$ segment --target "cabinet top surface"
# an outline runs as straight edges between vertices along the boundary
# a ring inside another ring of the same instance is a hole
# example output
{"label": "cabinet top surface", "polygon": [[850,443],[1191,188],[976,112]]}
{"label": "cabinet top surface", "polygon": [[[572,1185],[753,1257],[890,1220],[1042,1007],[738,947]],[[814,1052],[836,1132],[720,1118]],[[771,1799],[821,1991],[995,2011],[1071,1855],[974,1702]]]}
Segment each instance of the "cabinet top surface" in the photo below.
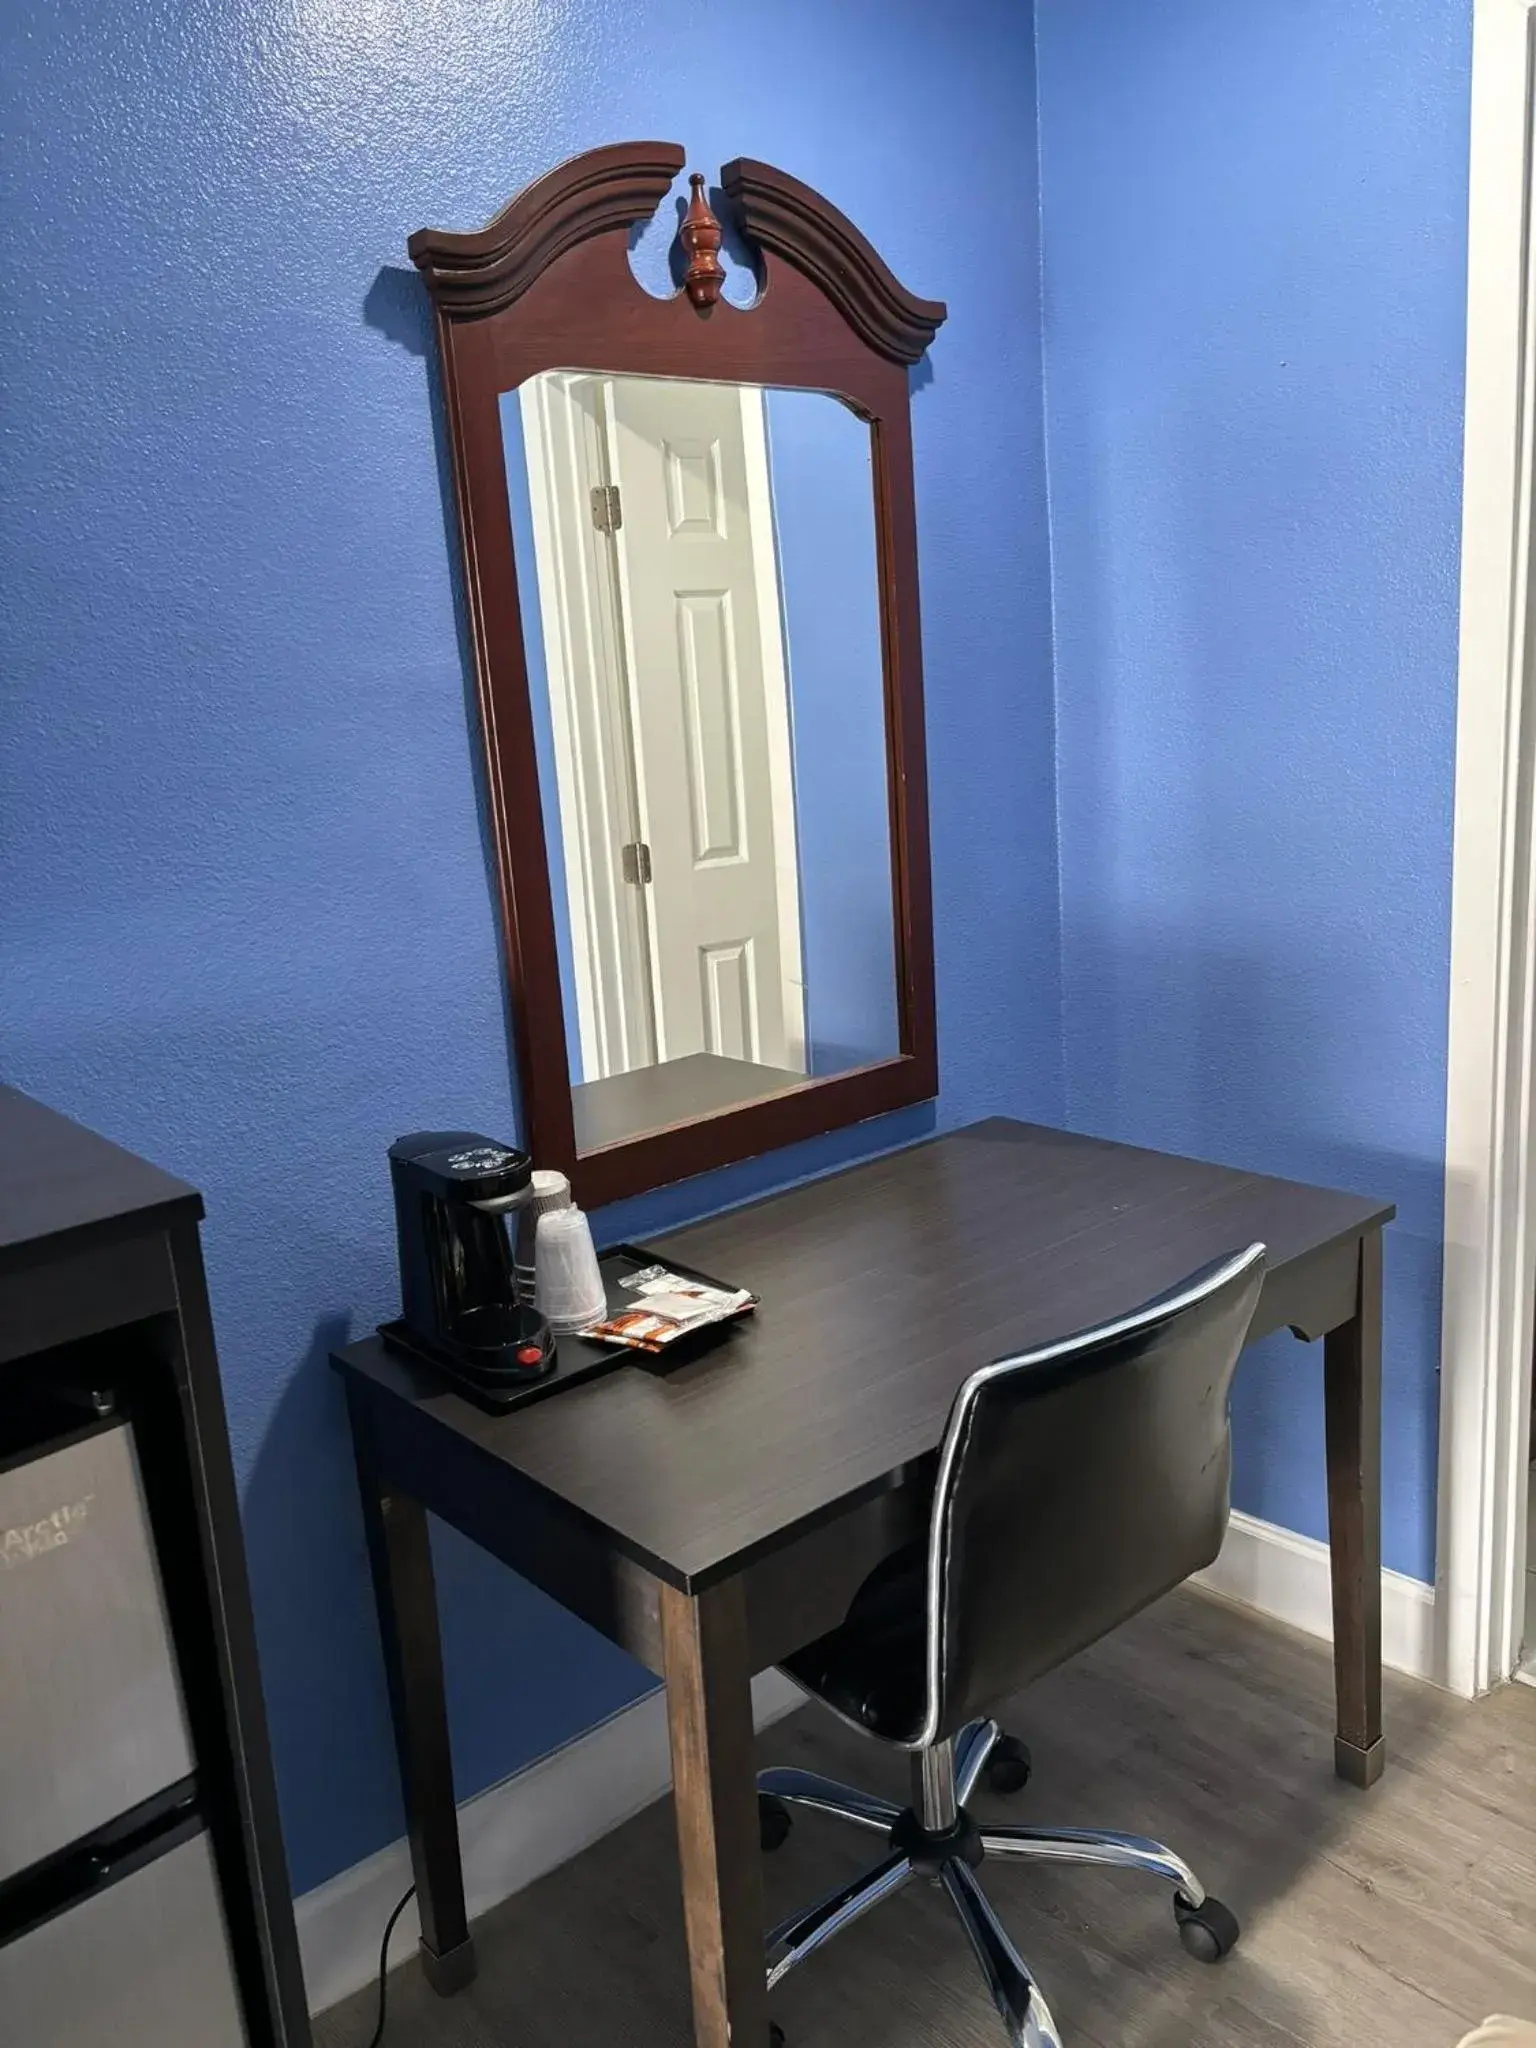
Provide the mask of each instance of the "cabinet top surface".
{"label": "cabinet top surface", "polygon": [[76,1231],[178,1205],[190,1205],[200,1214],[200,1198],[193,1187],[13,1088],[0,1086],[0,1257],[14,1255]]}

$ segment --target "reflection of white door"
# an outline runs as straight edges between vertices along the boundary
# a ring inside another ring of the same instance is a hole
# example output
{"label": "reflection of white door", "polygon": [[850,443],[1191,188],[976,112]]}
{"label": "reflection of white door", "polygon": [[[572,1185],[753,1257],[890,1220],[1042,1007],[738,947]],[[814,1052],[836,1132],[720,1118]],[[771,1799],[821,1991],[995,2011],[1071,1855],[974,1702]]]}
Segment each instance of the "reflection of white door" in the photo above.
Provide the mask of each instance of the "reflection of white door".
{"label": "reflection of white door", "polygon": [[649,903],[660,1058],[705,1051],[803,1072],[804,1052],[788,715],[761,392],[730,386],[647,379],[614,379],[610,385],[610,454],[623,508],[618,540],[630,666],[639,800],[653,878]]}
{"label": "reflection of white door", "polygon": [[[702,1050],[802,1073],[806,1063],[787,680],[781,630],[762,392],[741,387],[633,378],[561,378],[540,378],[541,432],[529,440],[546,648],[569,672],[549,661],[585,1080]],[[572,506],[607,529],[583,548],[592,572],[582,579],[548,573],[543,540],[567,523]],[[615,958],[612,940],[625,930],[642,936],[642,974]],[[619,631],[567,614],[603,605],[606,589]],[[629,895],[632,915],[593,915],[594,906]],[[580,716],[580,704],[607,701],[607,715]],[[562,402],[575,431],[561,431]],[[525,390],[525,425],[535,403]]]}

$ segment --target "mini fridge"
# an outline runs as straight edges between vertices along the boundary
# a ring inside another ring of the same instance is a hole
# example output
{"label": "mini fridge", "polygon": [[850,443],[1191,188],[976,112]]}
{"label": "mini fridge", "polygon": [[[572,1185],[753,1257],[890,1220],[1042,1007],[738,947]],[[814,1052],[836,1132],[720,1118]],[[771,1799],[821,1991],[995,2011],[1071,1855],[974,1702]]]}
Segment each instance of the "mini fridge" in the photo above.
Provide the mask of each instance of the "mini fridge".
{"label": "mini fridge", "polygon": [[21,1450],[0,1446],[0,2033],[19,2048],[249,2048],[212,1846],[200,1805],[193,1747],[131,1424],[109,1418]]}

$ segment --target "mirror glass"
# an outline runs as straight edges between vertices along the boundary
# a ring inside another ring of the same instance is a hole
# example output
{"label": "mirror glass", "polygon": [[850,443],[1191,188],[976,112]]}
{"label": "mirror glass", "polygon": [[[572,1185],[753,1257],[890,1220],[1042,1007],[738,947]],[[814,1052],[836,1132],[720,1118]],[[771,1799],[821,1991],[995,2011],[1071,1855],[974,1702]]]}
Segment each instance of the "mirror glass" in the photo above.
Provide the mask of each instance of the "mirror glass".
{"label": "mirror glass", "polygon": [[870,428],[842,402],[821,392],[553,370],[502,396],[502,420],[579,1153],[583,1153],[897,1056],[899,1039],[880,608]]}

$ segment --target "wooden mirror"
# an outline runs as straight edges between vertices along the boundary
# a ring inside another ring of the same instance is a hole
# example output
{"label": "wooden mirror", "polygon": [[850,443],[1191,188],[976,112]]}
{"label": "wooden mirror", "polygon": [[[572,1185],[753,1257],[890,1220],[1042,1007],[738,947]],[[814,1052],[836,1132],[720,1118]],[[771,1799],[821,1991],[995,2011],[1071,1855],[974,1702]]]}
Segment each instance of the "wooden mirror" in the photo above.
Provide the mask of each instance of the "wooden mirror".
{"label": "wooden mirror", "polygon": [[[684,168],[680,147],[642,141],[587,152],[532,184],[478,234],[420,230],[409,245],[435,303],[526,1136],[537,1163],[566,1170],[591,1207],[930,1098],[938,1091],[909,376],[946,312],[906,292],[853,224],[816,192],[773,167],[742,159],[725,166],[716,202],[695,173],[671,256],[676,292],[657,298],[636,279],[629,250]],[[750,306],[725,297],[718,205],[752,256],[758,288]]]}

